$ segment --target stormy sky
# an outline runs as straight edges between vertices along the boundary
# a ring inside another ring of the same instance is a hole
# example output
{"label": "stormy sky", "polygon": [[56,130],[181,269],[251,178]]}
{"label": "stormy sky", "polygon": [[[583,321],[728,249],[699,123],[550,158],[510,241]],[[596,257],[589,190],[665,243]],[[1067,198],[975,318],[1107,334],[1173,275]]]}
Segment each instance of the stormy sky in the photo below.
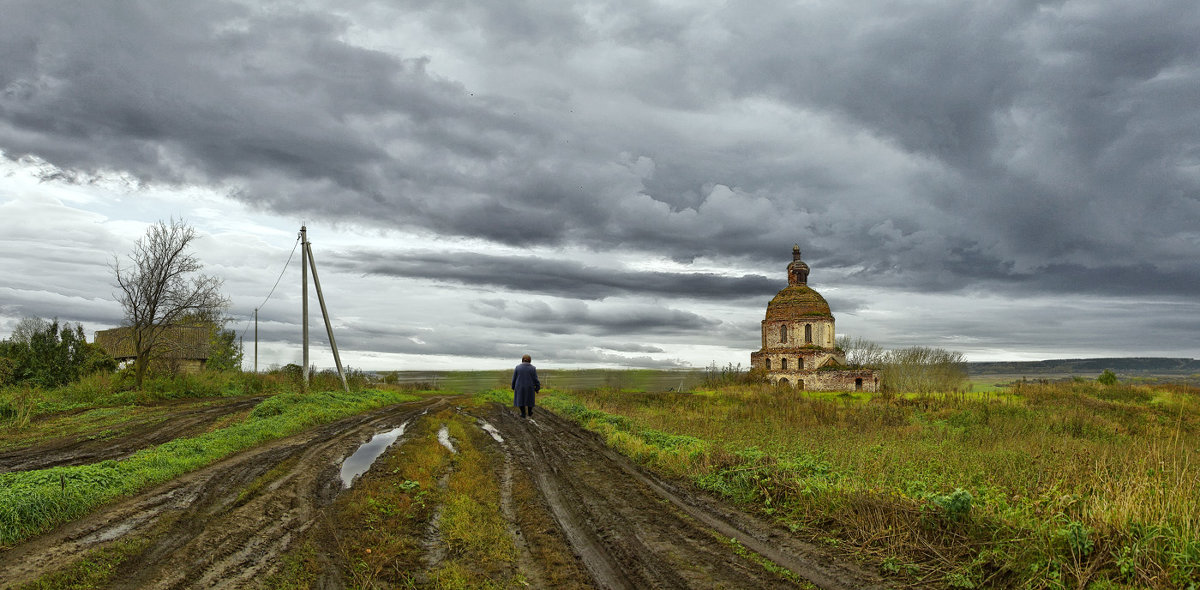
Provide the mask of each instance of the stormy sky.
{"label": "stormy sky", "polygon": [[[979,361],[1106,356],[1200,357],[1200,3],[1182,1],[653,2],[404,1],[182,2],[1,0],[0,10],[0,338],[24,315],[82,322],[89,333],[121,323],[110,267],[155,220],[184,219],[202,234],[195,252],[231,298],[232,325],[252,341],[248,320],[259,306],[260,366],[300,361],[299,254],[264,304],[306,223],[344,361],[366,369],[489,368],[509,366],[525,351],[541,366],[680,367],[749,362],[768,299],[783,286],[793,243],[813,270],[809,282],[830,300],[839,332],[888,346],[938,345]],[[331,365],[314,299],[314,363]]]}

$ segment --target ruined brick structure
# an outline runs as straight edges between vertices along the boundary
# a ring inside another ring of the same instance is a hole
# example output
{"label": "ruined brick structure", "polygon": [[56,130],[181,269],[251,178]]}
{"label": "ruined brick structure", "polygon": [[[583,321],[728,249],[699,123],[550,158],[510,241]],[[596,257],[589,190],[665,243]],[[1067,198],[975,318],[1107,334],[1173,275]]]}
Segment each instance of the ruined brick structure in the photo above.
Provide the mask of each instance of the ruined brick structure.
{"label": "ruined brick structure", "polygon": [[751,368],[763,368],[772,383],[813,391],[840,391],[845,390],[878,391],[879,384],[878,371],[845,367],[845,353],[835,346],[834,318],[826,301],[819,293],[807,285],[809,266],[801,260],[799,245],[793,247],[793,261],[787,266],[788,285],[775,296],[768,304],[765,318],[762,322],[762,349],[751,354]]}

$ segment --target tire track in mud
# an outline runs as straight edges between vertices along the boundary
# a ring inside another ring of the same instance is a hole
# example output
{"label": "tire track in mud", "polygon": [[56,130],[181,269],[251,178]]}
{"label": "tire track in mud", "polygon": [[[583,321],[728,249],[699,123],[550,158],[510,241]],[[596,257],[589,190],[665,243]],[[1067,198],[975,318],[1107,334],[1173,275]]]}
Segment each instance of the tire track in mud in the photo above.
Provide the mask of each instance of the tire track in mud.
{"label": "tire track in mud", "polygon": [[499,471],[500,507],[509,534],[512,538],[517,552],[517,568],[531,587],[538,588],[545,588],[549,587],[538,563],[534,557],[527,538],[519,524],[513,496],[514,462],[509,445],[498,430],[493,425],[482,418],[476,417],[478,424],[496,443],[502,453],[502,462]]}
{"label": "tire track in mud", "polygon": [[[0,580],[15,586],[69,565],[85,552],[130,534],[148,535],[153,541],[146,550],[120,565],[113,588],[224,588],[245,586],[279,568],[283,551],[321,516],[321,508],[329,504],[342,488],[337,463],[384,425],[395,426],[424,412],[446,406],[446,398],[438,397],[385,408],[371,413],[350,417],[245,451],[161,485],[148,492],[110,506],[0,554]],[[239,499],[239,493],[261,476],[282,465],[284,471],[248,498]],[[343,587],[337,578],[323,581],[319,586]]]}
{"label": "tire track in mud", "polygon": [[198,404],[194,402],[187,404],[200,406],[181,412],[171,414],[162,421],[132,426],[129,431],[111,439],[91,439],[86,432],[71,436],[52,438],[27,447],[0,452],[0,473],[41,469],[59,466],[73,466],[126,458],[140,450],[161,444],[177,438],[197,435],[227,415],[251,409],[267,396],[256,396],[249,398],[242,398],[225,403],[207,399]]}
{"label": "tire track in mud", "polygon": [[783,530],[697,494],[684,491],[643,470],[603,444],[597,436],[560,417],[541,410],[535,419],[524,420],[496,405],[489,415],[511,444],[515,460],[532,475],[556,521],[600,588],[765,588],[798,587],[796,583],[766,572],[762,566],[738,555],[717,538],[735,539],[744,547],[797,574],[814,585],[827,589],[883,588],[882,579],[795,539]]}

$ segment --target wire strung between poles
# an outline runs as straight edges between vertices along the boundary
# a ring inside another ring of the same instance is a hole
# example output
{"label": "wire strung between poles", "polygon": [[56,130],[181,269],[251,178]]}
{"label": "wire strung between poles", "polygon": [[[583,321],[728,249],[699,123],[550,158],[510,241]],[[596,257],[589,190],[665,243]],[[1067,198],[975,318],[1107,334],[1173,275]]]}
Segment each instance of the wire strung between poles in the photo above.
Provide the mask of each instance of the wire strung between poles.
{"label": "wire strung between poles", "polygon": [[[299,244],[300,244],[300,237],[298,234],[296,241],[290,254],[274,285],[261,304],[255,309],[259,311],[263,308],[273,294],[287,270]],[[239,338],[244,337],[245,334],[249,327],[249,319],[244,326]]]}

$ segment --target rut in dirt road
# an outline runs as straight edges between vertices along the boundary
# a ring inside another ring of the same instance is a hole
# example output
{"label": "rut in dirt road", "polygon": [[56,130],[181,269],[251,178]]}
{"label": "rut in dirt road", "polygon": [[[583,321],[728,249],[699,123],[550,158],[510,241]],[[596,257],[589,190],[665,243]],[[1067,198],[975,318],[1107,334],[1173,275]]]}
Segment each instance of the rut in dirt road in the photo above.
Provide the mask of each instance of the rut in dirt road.
{"label": "rut in dirt road", "polygon": [[[786,532],[696,493],[682,491],[636,466],[608,448],[594,434],[544,410],[528,421],[497,405],[491,408],[487,418],[502,434],[504,452],[529,473],[543,497],[548,510],[600,588],[765,588],[798,587],[810,584],[822,588],[883,588],[880,578],[837,559],[817,548],[795,540]],[[767,570],[759,561],[740,556],[729,539],[793,574],[778,575]]]}

